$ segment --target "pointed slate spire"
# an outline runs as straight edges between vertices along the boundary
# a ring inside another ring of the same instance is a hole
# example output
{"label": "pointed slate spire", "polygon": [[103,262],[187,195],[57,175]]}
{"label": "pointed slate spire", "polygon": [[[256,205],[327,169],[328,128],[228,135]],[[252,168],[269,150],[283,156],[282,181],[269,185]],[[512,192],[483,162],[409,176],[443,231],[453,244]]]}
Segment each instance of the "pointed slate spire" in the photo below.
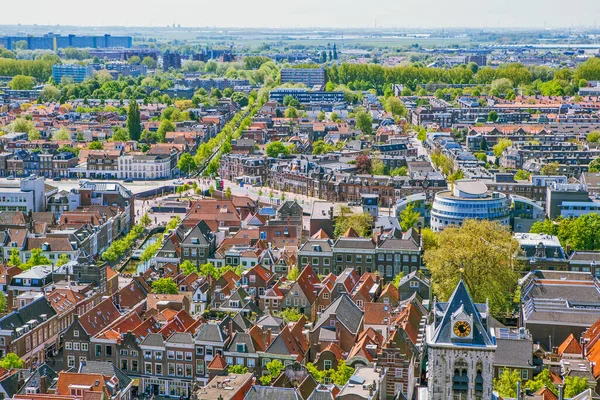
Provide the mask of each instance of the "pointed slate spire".
{"label": "pointed slate spire", "polygon": [[453,316],[457,313],[463,313],[473,318],[473,324],[472,328],[473,332],[472,339],[468,340],[468,346],[493,346],[495,345],[483,323],[480,313],[470,296],[463,280],[461,279],[458,284],[447,305],[444,316],[435,330],[432,341],[435,343],[454,343],[459,344],[466,341],[457,341],[452,339],[452,327]]}

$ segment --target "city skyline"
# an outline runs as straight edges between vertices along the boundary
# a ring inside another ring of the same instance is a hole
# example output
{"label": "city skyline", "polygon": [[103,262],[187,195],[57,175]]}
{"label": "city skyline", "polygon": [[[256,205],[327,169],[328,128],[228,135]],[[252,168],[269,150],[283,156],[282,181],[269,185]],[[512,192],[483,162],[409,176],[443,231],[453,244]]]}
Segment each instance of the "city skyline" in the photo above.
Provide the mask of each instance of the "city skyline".
{"label": "city skyline", "polygon": [[[396,2],[388,0],[372,0],[368,9],[361,9],[362,3],[334,0],[323,2],[316,0],[306,0],[300,3],[286,4],[277,3],[271,0],[258,0],[252,3],[239,0],[202,4],[189,0],[181,0],[176,3],[176,10],[186,10],[186,12],[174,12],[165,16],[164,3],[157,0],[120,2],[113,0],[105,0],[102,8],[96,7],[93,12],[81,13],[70,8],[65,0],[58,0],[54,8],[39,0],[30,0],[27,13],[17,13],[19,5],[11,3],[5,5],[5,10],[0,17],[0,25],[37,25],[92,26],[160,27],[174,24],[192,28],[199,27],[298,28],[326,27],[337,28],[459,28],[518,28],[595,27],[600,16],[600,10],[594,0],[582,0],[579,7],[566,9],[556,0],[533,0],[525,2],[514,0],[481,3],[475,0],[459,0],[452,2],[434,0],[424,8],[422,3],[415,0]],[[214,19],[205,14],[223,16],[214,23]]]}

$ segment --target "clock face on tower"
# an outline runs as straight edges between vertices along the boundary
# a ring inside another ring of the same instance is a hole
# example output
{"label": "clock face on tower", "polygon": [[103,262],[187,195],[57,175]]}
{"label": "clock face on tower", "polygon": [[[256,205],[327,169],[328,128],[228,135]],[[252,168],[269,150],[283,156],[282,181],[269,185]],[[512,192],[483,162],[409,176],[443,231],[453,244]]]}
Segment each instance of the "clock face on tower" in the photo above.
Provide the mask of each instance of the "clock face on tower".
{"label": "clock face on tower", "polygon": [[453,330],[455,335],[463,338],[469,336],[471,332],[471,328],[470,324],[466,321],[459,321],[454,324]]}

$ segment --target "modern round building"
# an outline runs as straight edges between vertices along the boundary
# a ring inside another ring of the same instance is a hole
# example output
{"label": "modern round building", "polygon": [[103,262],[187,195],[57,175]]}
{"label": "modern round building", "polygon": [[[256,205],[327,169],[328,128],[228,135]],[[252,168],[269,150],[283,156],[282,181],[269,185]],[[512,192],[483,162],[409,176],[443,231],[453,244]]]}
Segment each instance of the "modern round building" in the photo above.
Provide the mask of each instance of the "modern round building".
{"label": "modern round building", "polygon": [[489,191],[486,185],[480,181],[468,180],[460,180],[455,183],[452,191],[444,191],[436,194],[432,207],[430,224],[433,231],[440,231],[450,225],[461,225],[465,219],[483,219],[496,221],[503,225],[509,225],[510,221],[509,202],[505,194]]}

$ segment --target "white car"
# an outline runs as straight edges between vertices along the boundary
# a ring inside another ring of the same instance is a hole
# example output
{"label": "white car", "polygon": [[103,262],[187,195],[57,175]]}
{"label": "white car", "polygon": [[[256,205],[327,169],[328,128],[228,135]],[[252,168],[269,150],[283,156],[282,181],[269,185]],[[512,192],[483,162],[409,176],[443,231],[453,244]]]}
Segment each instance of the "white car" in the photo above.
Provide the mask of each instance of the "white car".
{"label": "white car", "polygon": [[184,181],[182,180],[174,180],[173,183],[174,185],[179,186],[184,185]]}

